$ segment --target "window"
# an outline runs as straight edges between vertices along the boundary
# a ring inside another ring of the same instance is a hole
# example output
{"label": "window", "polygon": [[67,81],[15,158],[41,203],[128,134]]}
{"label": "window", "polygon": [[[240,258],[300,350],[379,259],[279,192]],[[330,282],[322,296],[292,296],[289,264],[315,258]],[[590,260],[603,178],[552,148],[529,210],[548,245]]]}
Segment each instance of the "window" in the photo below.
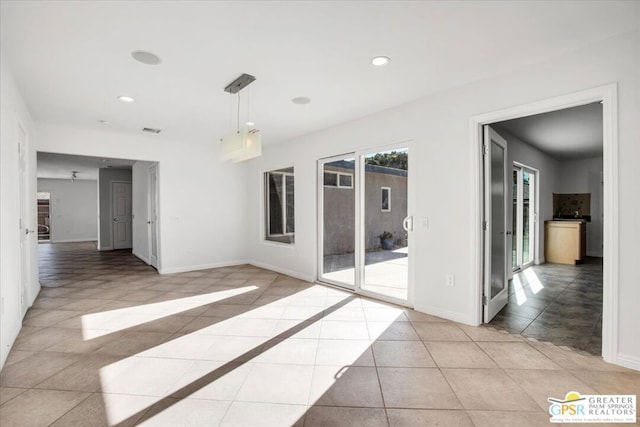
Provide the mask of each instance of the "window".
{"label": "window", "polygon": [[353,188],[353,174],[348,173],[344,173],[329,171],[324,171],[324,186],[326,187],[349,188]]}
{"label": "window", "polygon": [[390,212],[391,210],[391,202],[390,195],[391,191],[390,187],[381,187],[381,211],[384,212]]}
{"label": "window", "polygon": [[294,214],[295,210],[294,197],[294,180],[293,167],[289,168],[272,171],[265,173],[265,207],[266,227],[265,240],[274,241],[284,243],[294,243],[295,231],[295,227]]}

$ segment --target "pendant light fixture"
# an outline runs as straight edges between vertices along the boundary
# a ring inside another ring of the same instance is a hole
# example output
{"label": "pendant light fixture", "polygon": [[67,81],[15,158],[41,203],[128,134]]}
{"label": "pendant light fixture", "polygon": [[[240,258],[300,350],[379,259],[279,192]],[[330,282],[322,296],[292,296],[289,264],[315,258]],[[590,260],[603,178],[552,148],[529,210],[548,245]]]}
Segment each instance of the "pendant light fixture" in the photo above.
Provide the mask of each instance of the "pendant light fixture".
{"label": "pendant light fixture", "polygon": [[241,91],[254,81],[255,77],[247,74],[243,74],[224,88],[225,92],[238,95],[236,117],[236,123],[235,130],[231,132],[228,136],[221,139],[221,144],[222,158],[225,160],[230,160],[235,163],[251,159],[262,155],[262,145],[261,134],[259,130],[253,127],[255,124],[249,120],[249,98],[247,89],[247,119],[241,128],[240,121]]}

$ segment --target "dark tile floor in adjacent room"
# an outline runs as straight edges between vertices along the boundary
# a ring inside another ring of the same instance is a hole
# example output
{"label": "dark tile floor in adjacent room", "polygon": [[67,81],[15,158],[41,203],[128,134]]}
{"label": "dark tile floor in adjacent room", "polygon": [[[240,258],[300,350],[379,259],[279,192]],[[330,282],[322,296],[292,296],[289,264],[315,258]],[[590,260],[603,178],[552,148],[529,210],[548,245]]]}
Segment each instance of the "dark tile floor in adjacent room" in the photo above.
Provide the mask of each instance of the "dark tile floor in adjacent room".
{"label": "dark tile floor in adjacent room", "polygon": [[603,285],[603,269],[602,258],[587,258],[585,262],[577,265],[545,264],[530,267],[516,274],[509,284],[509,296],[508,305],[489,323],[492,326],[539,340],[586,351],[595,355],[601,355],[601,349]]}

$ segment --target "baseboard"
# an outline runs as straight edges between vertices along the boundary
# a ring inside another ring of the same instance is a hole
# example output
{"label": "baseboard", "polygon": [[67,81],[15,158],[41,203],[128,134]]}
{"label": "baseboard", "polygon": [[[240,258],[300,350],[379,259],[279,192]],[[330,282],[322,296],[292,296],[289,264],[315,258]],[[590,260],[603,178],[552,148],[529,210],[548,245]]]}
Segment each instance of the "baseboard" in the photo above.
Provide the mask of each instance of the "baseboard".
{"label": "baseboard", "polygon": [[227,267],[242,265],[246,264],[250,264],[250,262],[246,260],[235,260],[237,261],[232,261],[216,263],[197,265],[185,266],[181,267],[163,268],[159,269],[158,271],[161,275],[187,272],[207,269]]}
{"label": "baseboard", "polygon": [[137,252],[132,250],[132,254],[144,262],[148,265],[150,265],[150,260],[146,257],[142,255],[137,253]]}
{"label": "baseboard", "polygon": [[282,268],[268,264],[252,260],[248,263],[256,267],[265,269],[273,271],[278,273],[296,278],[302,280],[310,282],[314,282],[315,280],[313,277],[306,275],[300,273],[292,270]]}
{"label": "baseboard", "polygon": [[52,239],[51,238],[50,243],[65,243],[84,242],[97,242],[97,238],[83,238],[81,239],[58,239],[54,240]]}
{"label": "baseboard", "polygon": [[616,357],[613,363],[633,370],[640,371],[640,357],[624,354],[619,353]]}
{"label": "baseboard", "polygon": [[101,251],[106,251],[113,250],[113,247],[112,246],[109,246],[105,247],[99,247],[98,250]]}
{"label": "baseboard", "polygon": [[439,307],[414,305],[414,310],[430,315],[440,317],[449,320],[473,326],[478,326],[478,324],[475,320],[474,317],[467,314],[452,311],[440,308]]}

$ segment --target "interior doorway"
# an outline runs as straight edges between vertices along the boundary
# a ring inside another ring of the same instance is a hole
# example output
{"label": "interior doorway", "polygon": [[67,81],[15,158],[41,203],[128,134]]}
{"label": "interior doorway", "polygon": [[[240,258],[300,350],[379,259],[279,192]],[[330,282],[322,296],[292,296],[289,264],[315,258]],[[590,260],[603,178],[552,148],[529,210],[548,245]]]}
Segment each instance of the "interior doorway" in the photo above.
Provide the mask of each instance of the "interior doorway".
{"label": "interior doorway", "polygon": [[[526,311],[542,321],[536,328],[554,331],[559,340],[542,340],[584,349],[570,340],[576,336],[563,336],[563,331],[547,321],[554,315],[558,324],[567,326],[566,318],[571,317],[571,329],[597,330],[602,332],[592,347],[607,360],[613,361],[617,336],[617,324],[613,309],[617,287],[612,260],[616,253],[617,231],[614,221],[605,221],[617,209],[615,166],[617,162],[615,125],[616,86],[611,85],[473,118],[474,143],[483,148],[483,135],[479,130],[490,124],[505,134],[500,122],[511,121],[560,112],[591,109],[597,112],[600,129],[600,160],[594,159],[601,169],[588,175],[603,176],[604,184],[602,210],[604,215],[602,225],[604,238],[600,246],[602,258],[588,258],[570,266],[549,263],[538,266],[542,252],[535,239],[544,239],[543,221],[567,221],[583,223],[591,220],[591,215],[584,215],[580,209],[571,210],[571,219],[561,215],[552,208],[552,192],[548,186],[553,180],[552,175],[525,166],[528,162],[509,164],[509,203],[512,228],[506,227],[496,230],[497,224],[491,225],[491,217],[487,217],[487,195],[495,190],[493,181],[488,181],[483,167],[479,167],[478,176],[482,178],[478,195],[480,226],[478,236],[483,245],[478,245],[479,274],[483,284],[478,303],[478,318],[487,324],[492,318],[490,281],[495,277],[488,274],[495,258],[487,248],[497,232],[507,237],[513,231],[508,240],[512,246],[508,252],[509,267],[515,270],[513,278],[509,283],[507,304],[499,314],[514,311],[529,304],[528,309],[521,309],[516,319]],[[527,204],[526,197],[527,177],[535,189],[529,196],[541,193]],[[576,174],[568,172],[561,182],[566,187]],[[590,321],[597,320],[595,325],[580,325],[581,314]],[[558,161],[560,171],[571,170],[563,162],[565,158]],[[594,194],[603,188],[601,179],[593,189]],[[547,185],[544,191],[539,188],[542,181]],[[536,222],[540,223],[539,232],[535,232]],[[478,150],[481,159],[486,149]],[[572,152],[578,153],[580,148],[572,147]],[[576,301],[583,295],[585,301]],[[481,162],[477,164],[486,166],[487,162]],[[540,209],[532,208],[540,203]],[[546,247],[542,240],[539,246]],[[509,325],[517,329],[518,325]]]}
{"label": "interior doorway", "polygon": [[51,221],[50,202],[51,194],[48,192],[37,192],[37,222],[38,242],[46,242],[50,241],[51,235]]}
{"label": "interior doorway", "polygon": [[411,187],[409,170],[410,148],[407,144],[376,150],[364,151],[318,160],[319,234],[318,280],[354,291],[408,306],[411,298],[410,269],[410,257],[413,226],[413,219],[411,215],[410,191]]}

